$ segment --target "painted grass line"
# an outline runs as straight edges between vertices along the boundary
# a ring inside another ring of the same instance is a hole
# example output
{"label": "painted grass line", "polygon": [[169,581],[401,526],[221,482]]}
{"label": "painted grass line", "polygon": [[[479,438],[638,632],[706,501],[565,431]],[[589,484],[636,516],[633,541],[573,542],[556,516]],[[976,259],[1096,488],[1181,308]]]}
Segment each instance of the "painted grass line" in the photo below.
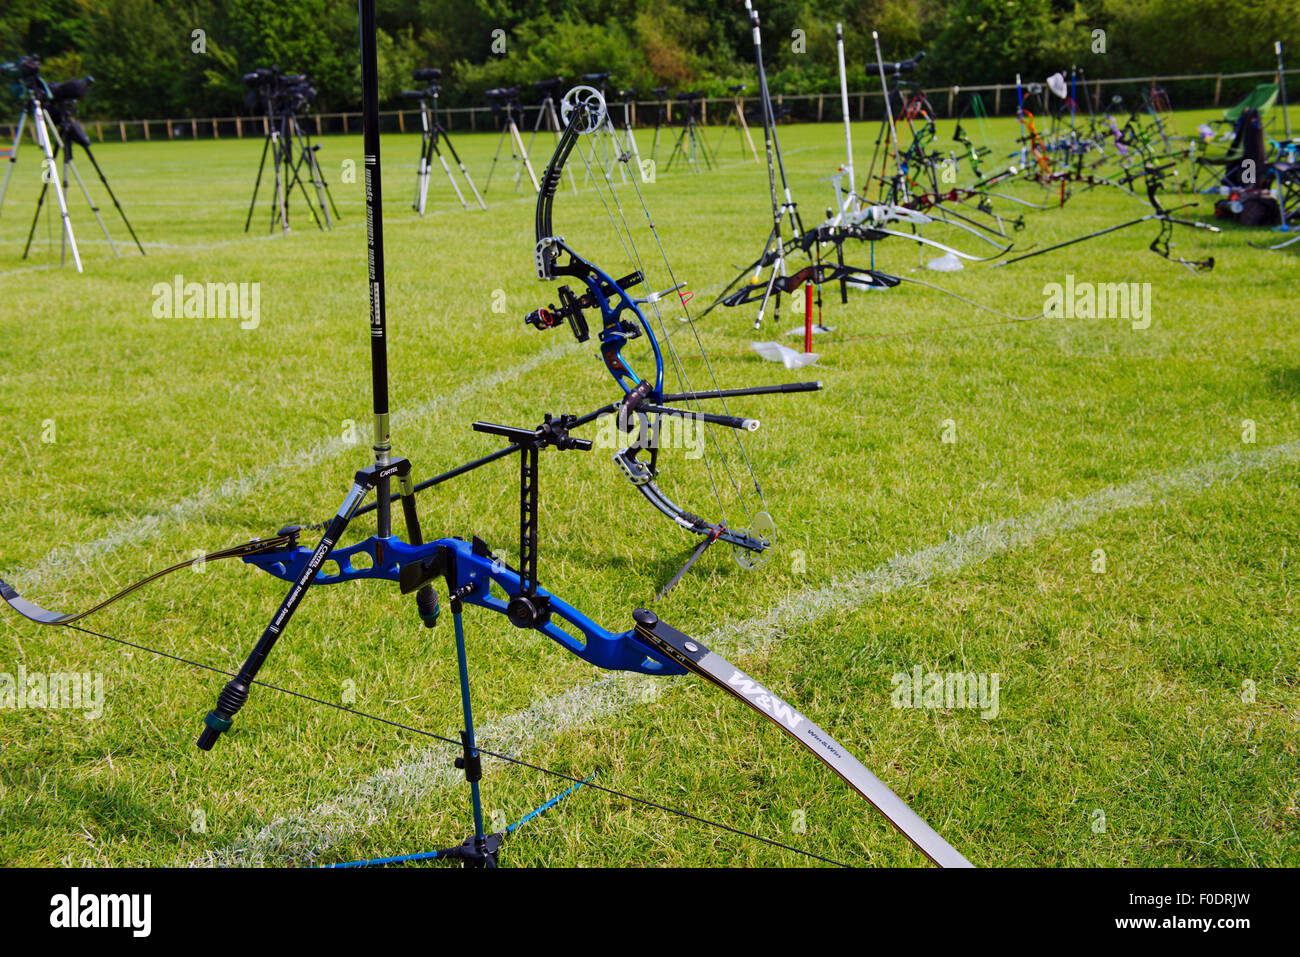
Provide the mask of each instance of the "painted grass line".
{"label": "painted grass line", "polygon": [[[153,539],[170,527],[209,513],[215,506],[239,501],[260,490],[282,481],[285,475],[319,466],[342,453],[366,449],[368,442],[350,443],[337,435],[305,448],[289,451],[273,462],[206,487],[157,512],[122,523],[107,534],[90,542],[53,548],[33,567],[12,571],[15,581],[25,587],[49,583],[74,572],[120,547],[138,544]],[[404,427],[414,431],[418,423],[436,414],[456,416],[458,408],[485,393],[518,379],[540,366],[576,349],[576,344],[557,344],[540,351],[505,369],[489,373],[452,391],[438,394],[428,400],[393,413],[393,428],[398,435]]]}
{"label": "painted grass line", "polygon": [[789,629],[862,604],[874,598],[956,574],[1011,549],[1027,545],[1042,537],[1067,533],[1117,512],[1143,507],[1164,498],[1232,482],[1237,476],[1300,462],[1300,441],[1254,450],[1237,450],[1222,458],[1147,477],[1122,485],[1113,485],[1083,497],[1056,502],[1036,512],[993,520],[952,536],[945,542],[896,557],[881,565],[814,590],[802,592],[785,599],[764,616],[718,629],[703,638],[707,645],[725,644],[738,654],[747,650],[746,640],[759,648]]}
{"label": "painted grass line", "polygon": [[[224,848],[207,852],[192,863],[197,866],[265,866],[290,862],[300,865],[313,865],[336,844],[390,817],[421,804],[433,793],[452,793],[465,786],[463,773],[452,766],[454,750],[445,745],[422,749],[406,762],[374,771],[358,784],[297,815],[279,818]],[[557,696],[541,699],[525,709],[475,728],[480,745],[505,754],[523,753],[529,747],[651,699],[657,692],[656,679],[634,674],[605,672],[589,683]],[[495,811],[489,787],[484,794],[489,828]],[[505,762],[485,757],[483,762],[496,770],[508,767]],[[524,808],[501,808],[511,821]]]}
{"label": "painted grass line", "polygon": [[[833,614],[851,610],[883,596],[957,574],[1036,540],[1077,530],[1119,512],[1145,507],[1163,499],[1232,483],[1238,476],[1300,463],[1300,441],[1249,451],[1235,451],[1221,458],[1100,490],[1083,497],[1056,502],[1035,512],[993,520],[870,569],[788,597],[763,615],[715,628],[703,638],[705,644],[740,655],[760,651],[782,639],[787,632]],[[312,863],[335,844],[400,810],[416,806],[431,793],[463,787],[463,777],[451,767],[450,750],[440,747],[423,750],[412,761],[375,771],[358,785],[293,817],[279,818],[228,847],[206,854],[196,864],[224,866],[291,862]],[[556,697],[542,699],[524,710],[479,726],[479,743],[498,752],[523,756],[529,747],[651,701],[662,686],[659,680],[639,675],[603,673],[591,682]]]}

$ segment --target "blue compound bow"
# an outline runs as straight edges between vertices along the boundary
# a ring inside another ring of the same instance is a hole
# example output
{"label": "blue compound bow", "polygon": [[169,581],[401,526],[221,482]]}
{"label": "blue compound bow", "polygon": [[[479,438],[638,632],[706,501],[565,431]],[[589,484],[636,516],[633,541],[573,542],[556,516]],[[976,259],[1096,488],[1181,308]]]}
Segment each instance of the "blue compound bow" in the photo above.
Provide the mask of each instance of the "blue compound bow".
{"label": "blue compound bow", "polygon": [[[624,395],[615,406],[619,428],[635,437],[612,458],[622,473],[653,507],[702,540],[684,567],[664,588],[671,588],[707,547],[719,541],[731,544],[738,562],[748,568],[760,563],[775,530],[739,433],[759,428],[758,420],[700,410],[700,402],[761,393],[807,391],[822,387],[816,382],[747,389],[720,389],[709,367],[710,389],[694,390],[666,329],[660,305],[675,294],[686,321],[694,328],[682,282],[677,281],[647,209],[646,218],[673,284],[667,289],[636,298],[628,291],[646,282],[646,273],[611,175],[595,176],[596,189],[637,268],[619,279],[576,252],[553,230],[553,202],[565,166],[582,137],[595,137],[591,155],[595,156],[608,123],[604,98],[596,88],[581,85],[570,90],[561,103],[565,127],[540,185],[535,216],[535,264],[539,280],[577,279],[586,289],[580,295],[567,285],[558,286],[558,303],[529,312],[524,322],[545,331],[567,321],[576,341],[588,342],[592,333],[585,312],[598,309],[601,325],[597,336],[600,358]],[[717,472],[729,482],[747,518],[749,528],[732,528],[724,517],[711,521],[678,506],[657,484],[660,425],[664,415],[693,419],[705,426],[712,440],[712,426],[731,431],[737,452],[729,458],[720,455],[718,468],[708,470],[719,509],[725,512]],[[635,340],[645,340],[653,370],[641,375],[624,351]],[[666,349],[683,390],[667,397],[664,392]],[[648,306],[653,310],[664,344],[643,308]],[[644,209],[636,174],[630,178]],[[627,162],[630,157],[620,152],[612,161]],[[669,402],[683,402],[687,408],[670,407]]]}
{"label": "blue compound bow", "polygon": [[[258,680],[259,672],[310,588],[363,579],[394,581],[404,594],[415,593],[417,608],[425,625],[432,628],[440,615],[435,583],[444,586],[454,620],[465,728],[460,734],[461,766],[471,787],[475,833],[462,844],[424,855],[457,859],[469,865],[495,866],[498,845],[505,833],[485,832],[479,793],[482,753],[474,738],[462,610],[467,603],[500,613],[518,628],[540,632],[596,667],[658,675],[694,673],[716,684],[791,735],[875,806],[931,860],[941,865],[970,866],[968,862],[883,783],[807,717],[700,643],[641,608],[632,613],[632,627],[613,632],[537,584],[537,501],[539,452],[544,449],[588,450],[593,443],[570,435],[575,417],[550,418],[531,431],[477,422],[475,429],[505,437],[520,456],[520,553],[518,570],[502,564],[482,541],[447,538],[423,541],[408,460],[392,457],[388,426],[383,243],[379,155],[374,0],[360,0],[365,121],[365,166],[368,221],[372,362],[376,435],[374,463],[358,471],[343,503],[314,548],[297,543],[304,529],[288,527],[274,536],[209,554],[207,560],[237,557],[293,584],[263,633],[206,718],[197,746],[208,751],[231,726],[254,686],[274,687]],[[575,256],[569,266],[583,276],[590,294],[617,316],[612,297],[639,316],[619,283]],[[70,626],[90,612],[69,616],[48,611],[20,597],[12,587],[0,581],[0,597],[17,612],[40,624]],[[355,546],[338,545],[353,518],[364,511],[377,512],[377,532]],[[392,534],[390,507],[395,498],[401,502],[407,539]],[[93,608],[94,612],[147,582],[193,563],[185,563],[152,575]],[[644,380],[627,375],[625,396],[634,396]],[[618,356],[617,332],[602,340],[612,348],[605,356]],[[540,769],[578,785],[590,781]],[[452,740],[401,724],[402,728],[446,741]],[[343,709],[393,726],[390,719]],[[361,503],[373,490],[377,502],[364,508]],[[657,392],[646,393],[646,400],[667,399]],[[612,791],[624,798],[650,804],[643,799]],[[401,491],[389,494],[394,479]],[[666,808],[694,820],[704,819]]]}

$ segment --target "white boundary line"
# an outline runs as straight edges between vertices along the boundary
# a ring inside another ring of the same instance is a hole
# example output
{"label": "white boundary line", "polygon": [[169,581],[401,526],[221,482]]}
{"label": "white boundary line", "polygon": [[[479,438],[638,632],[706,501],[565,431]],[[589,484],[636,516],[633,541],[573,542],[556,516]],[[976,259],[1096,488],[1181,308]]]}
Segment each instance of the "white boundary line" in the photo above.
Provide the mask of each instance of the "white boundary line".
{"label": "white boundary line", "polygon": [[[284,480],[285,476],[310,469],[343,453],[368,448],[367,441],[348,442],[338,435],[305,448],[289,451],[273,462],[206,487],[157,512],[122,523],[105,535],[90,542],[51,549],[35,566],[10,572],[12,583],[23,588],[60,579],[120,547],[138,544],[156,537],[169,527],[207,514],[219,503],[237,502],[264,488]],[[415,423],[439,413],[455,416],[453,409],[518,378],[576,348],[568,343],[546,348],[507,368],[489,373],[450,392],[438,394],[425,402],[393,412],[393,430],[415,429]]]}

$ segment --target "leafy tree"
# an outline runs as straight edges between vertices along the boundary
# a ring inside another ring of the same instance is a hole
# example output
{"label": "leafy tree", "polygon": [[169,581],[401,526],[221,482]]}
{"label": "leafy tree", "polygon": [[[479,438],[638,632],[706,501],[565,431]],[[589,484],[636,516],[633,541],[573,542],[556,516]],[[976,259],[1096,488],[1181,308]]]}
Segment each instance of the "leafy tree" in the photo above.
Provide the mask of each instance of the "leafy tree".
{"label": "leafy tree", "polygon": [[[879,31],[884,58],[901,60],[924,48],[929,53],[914,78],[929,86],[1007,82],[1018,72],[1034,81],[1078,63],[1091,78],[1159,73],[1233,72],[1272,67],[1271,40],[1279,39],[1300,59],[1300,0],[1119,0],[761,0],[765,60],[774,93],[836,92],[838,83],[834,36],[835,22],[844,23],[849,84],[857,90],[878,86],[872,29]],[[358,109],[360,89],[354,0],[1,0],[0,61],[37,51],[51,80],[89,72],[98,80],[82,111],[87,115],[128,118],[224,115],[245,111],[242,74],[265,64],[312,76],[322,110]],[[392,105],[417,67],[442,67],[446,105],[481,104],[485,88],[528,84],[543,77],[610,71],[617,87],[700,89],[717,96],[736,80],[755,85],[752,36],[740,0],[571,0],[561,10],[544,0],[379,0],[382,96]],[[1105,30],[1106,51],[1093,52],[1093,30]],[[205,53],[192,51],[194,30],[204,30]]]}

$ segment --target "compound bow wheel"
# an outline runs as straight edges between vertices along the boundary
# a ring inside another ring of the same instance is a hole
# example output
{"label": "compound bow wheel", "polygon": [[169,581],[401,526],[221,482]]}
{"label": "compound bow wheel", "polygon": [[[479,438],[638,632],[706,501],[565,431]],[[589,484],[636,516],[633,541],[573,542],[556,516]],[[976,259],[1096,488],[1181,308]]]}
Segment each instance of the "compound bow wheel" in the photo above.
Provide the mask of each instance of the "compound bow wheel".
{"label": "compound bow wheel", "polygon": [[604,98],[600,91],[590,86],[581,85],[572,88],[564,96],[561,103],[561,120],[567,128],[574,110],[581,110],[583,114],[576,131],[584,135],[594,133],[604,124],[606,113],[606,106]]}

